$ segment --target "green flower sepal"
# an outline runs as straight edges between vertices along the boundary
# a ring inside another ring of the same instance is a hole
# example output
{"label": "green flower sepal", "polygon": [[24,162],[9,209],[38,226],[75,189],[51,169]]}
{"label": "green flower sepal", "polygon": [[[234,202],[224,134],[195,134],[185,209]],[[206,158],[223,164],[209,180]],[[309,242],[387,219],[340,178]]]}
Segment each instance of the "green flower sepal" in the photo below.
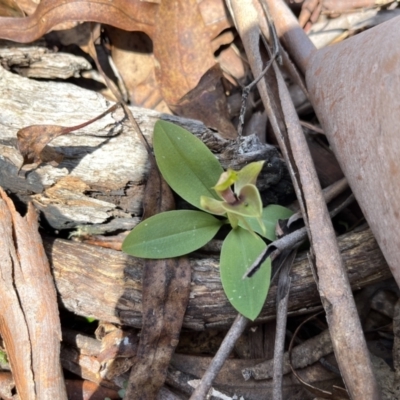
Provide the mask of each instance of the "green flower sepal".
{"label": "green flower sepal", "polygon": [[263,232],[265,232],[265,228],[261,218],[262,214],[262,201],[258,190],[255,184],[258,176],[263,166],[264,161],[257,161],[249,164],[237,172],[229,168],[229,169],[222,173],[217,183],[213,188],[221,200],[217,200],[206,196],[201,196],[200,202],[202,209],[212,214],[221,216],[226,215],[232,227],[236,228],[240,221],[250,232],[254,233],[247,222],[245,218],[256,218]]}

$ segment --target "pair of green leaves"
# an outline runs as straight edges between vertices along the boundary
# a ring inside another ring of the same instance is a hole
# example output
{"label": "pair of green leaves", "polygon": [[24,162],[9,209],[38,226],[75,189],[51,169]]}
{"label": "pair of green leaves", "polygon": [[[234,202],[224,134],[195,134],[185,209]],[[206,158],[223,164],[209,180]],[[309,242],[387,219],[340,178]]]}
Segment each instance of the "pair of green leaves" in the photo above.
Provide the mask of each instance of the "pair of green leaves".
{"label": "pair of green leaves", "polygon": [[[225,239],[221,252],[220,271],[223,288],[231,304],[241,313],[248,318],[254,320],[260,312],[268,292],[270,279],[270,259],[266,260],[254,278],[241,279],[244,273],[267,245],[255,232],[270,240],[275,240],[275,227],[277,220],[287,218],[292,214],[290,210],[280,206],[268,206],[262,210],[258,191],[255,187],[255,180],[262,167],[262,163],[254,163],[245,167],[240,171],[224,171],[216,158],[202,142],[186,130],[171,123],[159,120],[155,125],[153,141],[154,151],[158,166],[165,180],[179,196],[202,211],[181,210],[161,213],[145,220],[132,230],[125,240],[122,247],[123,251],[134,256],[144,258],[168,258],[184,255],[200,248],[213,238],[220,228],[228,220],[215,217],[207,212],[227,217],[234,228]],[[227,192],[229,198],[233,196],[233,202],[226,201]],[[235,184],[235,193],[230,190],[231,184]]]}

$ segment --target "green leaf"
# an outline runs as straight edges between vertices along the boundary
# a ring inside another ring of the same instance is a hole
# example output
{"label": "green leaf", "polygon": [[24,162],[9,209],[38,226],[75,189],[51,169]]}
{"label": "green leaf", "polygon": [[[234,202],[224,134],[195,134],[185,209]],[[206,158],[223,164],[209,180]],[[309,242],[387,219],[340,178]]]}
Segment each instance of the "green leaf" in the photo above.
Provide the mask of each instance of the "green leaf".
{"label": "green leaf", "polygon": [[155,125],[153,143],[157,164],[164,178],[173,190],[184,199],[196,207],[201,209],[200,200],[201,195],[218,199],[216,193],[212,188],[217,182],[223,170],[217,159],[205,145],[191,133],[180,127],[171,123],[158,120]]}
{"label": "green leaf", "polygon": [[122,249],[126,253],[136,257],[158,259],[175,257],[187,254],[201,247],[211,240],[224,222],[207,213],[199,211],[183,210],[178,211],[170,211],[158,214],[147,219],[138,224],[128,235],[123,242]]}
{"label": "green leaf", "polygon": [[247,230],[238,227],[230,232],[224,241],[222,247],[220,265],[220,272],[222,284],[226,295],[234,308],[243,315],[251,320],[255,320],[259,314],[264,304],[269,289],[271,270],[271,263],[269,258],[265,261],[255,275],[250,278],[242,279],[243,275],[246,271],[265,248],[266,245],[261,238],[255,237]]}
{"label": "green leaf", "polygon": [[[271,241],[276,240],[275,227],[278,220],[282,220],[290,218],[294,213],[294,212],[287,208],[279,205],[269,205],[263,209],[261,219],[264,224],[266,230],[265,234],[256,219],[252,218],[246,218],[248,225],[256,232],[267,239]],[[242,224],[238,224],[241,226],[245,228]]]}

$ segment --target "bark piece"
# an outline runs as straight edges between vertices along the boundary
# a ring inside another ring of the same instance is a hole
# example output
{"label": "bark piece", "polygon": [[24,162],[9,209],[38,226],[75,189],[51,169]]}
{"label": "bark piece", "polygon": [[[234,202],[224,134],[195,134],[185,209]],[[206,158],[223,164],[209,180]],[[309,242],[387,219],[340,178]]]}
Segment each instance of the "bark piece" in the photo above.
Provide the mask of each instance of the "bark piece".
{"label": "bark piece", "polygon": [[13,397],[12,391],[15,387],[15,385],[13,377],[11,373],[6,371],[2,371],[0,374],[0,398],[6,400],[11,400],[16,397]]}
{"label": "bark piece", "polygon": [[[187,256],[169,259],[153,260],[144,260],[142,287],[142,303],[143,323],[139,343],[130,375],[126,392],[128,398],[133,397],[140,399],[152,399],[156,397],[164,383],[171,357],[178,343],[180,333],[185,312],[189,298],[191,278],[191,269]],[[144,196],[145,219],[164,211],[169,211],[175,208],[175,203],[172,191],[163,178],[156,164],[155,159],[151,156],[151,169]]]}
{"label": "bark piece", "polygon": [[106,398],[113,400],[120,399],[120,397],[117,390],[109,389],[92,382],[85,380],[67,380],[66,382],[67,392],[70,399],[95,400],[103,400]]}
{"label": "bark piece", "polygon": [[83,57],[61,52],[55,53],[46,48],[44,40],[28,46],[2,40],[0,40],[0,61],[1,65],[17,72],[21,75],[29,78],[52,79],[67,79],[73,77],[79,78],[81,70],[88,70],[92,69],[91,64]]}
{"label": "bark piece", "polygon": [[28,206],[28,211],[25,217],[21,217],[16,211],[13,204],[4,192],[0,190],[1,199],[0,204],[0,252],[3,256],[1,260],[0,303],[0,333],[4,340],[18,393],[21,399],[67,399],[59,358],[61,333],[56,294],[48,263],[38,231],[37,215],[32,205]]}
{"label": "bark piece", "polygon": [[63,340],[63,344],[68,344],[75,347],[79,348],[82,354],[96,356],[100,354],[102,350],[102,342],[93,338],[82,334],[77,331],[72,330],[64,328],[62,334]]}
{"label": "bark piece", "polygon": [[[101,364],[96,357],[80,353],[80,351],[75,348],[62,344],[61,353],[61,361],[63,368],[71,372],[85,380],[107,387],[113,390],[118,390],[123,387],[123,383],[122,378],[118,378],[117,382],[108,380],[101,376]],[[125,381],[128,376],[124,376]]]}
{"label": "bark piece", "polygon": [[[64,306],[78,315],[91,316],[97,319],[141,328],[141,285],[143,261],[114,250],[99,248],[95,246],[53,238],[44,238],[45,247],[52,265],[57,288]],[[188,306],[183,324],[184,327],[198,330],[209,329],[215,327],[228,328],[238,313],[230,305],[223,291],[219,275],[218,257],[198,258],[189,258],[192,270],[192,287]],[[345,234],[338,239],[343,258],[348,271],[350,281],[354,289],[359,289],[369,284],[389,278],[391,274],[369,229]],[[322,307],[306,255],[302,253],[296,258],[292,272],[291,292],[289,302],[289,315],[311,312]],[[276,296],[276,285],[272,285],[266,303],[258,320],[260,322],[274,319],[276,312],[275,300]]]}
{"label": "bark piece", "polygon": [[63,328],[63,340],[61,358],[62,365],[68,370],[97,384],[114,389],[125,387],[124,382],[128,380],[128,371],[132,365],[133,357],[136,353],[137,349],[138,338],[136,332],[130,331],[123,331],[118,328],[106,334],[101,341],[88,336],[83,335],[78,332]]}

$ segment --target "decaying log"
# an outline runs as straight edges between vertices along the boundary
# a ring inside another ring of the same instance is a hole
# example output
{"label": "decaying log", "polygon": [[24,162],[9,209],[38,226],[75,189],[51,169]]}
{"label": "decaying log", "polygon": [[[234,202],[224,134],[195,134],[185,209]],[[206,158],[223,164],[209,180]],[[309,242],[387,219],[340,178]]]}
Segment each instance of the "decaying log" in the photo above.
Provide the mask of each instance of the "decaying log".
{"label": "decaying log", "polygon": [[16,210],[12,202],[0,188],[0,296],[0,333],[4,342],[19,397],[24,400],[49,399],[63,400],[67,398],[59,357],[60,353],[61,329],[57,305],[57,298],[54,284],[38,230],[37,214],[32,205],[28,209],[26,216],[22,218]]}
{"label": "decaying log", "polygon": [[[67,83],[34,81],[11,73],[0,67],[0,186],[15,194],[24,202],[31,200],[54,229],[72,229],[80,225],[91,224],[97,225],[114,220],[122,225],[112,227],[116,230],[132,229],[126,223],[132,216],[141,215],[143,187],[147,176],[147,154],[137,135],[127,121],[121,109],[74,133],[60,137],[49,144],[64,155],[64,160],[56,167],[46,164],[28,172],[17,174],[22,159],[16,148],[16,134],[19,129],[34,124],[52,124],[66,126],[75,126],[100,114],[110,107],[109,102],[99,94]],[[265,168],[259,181],[260,189],[264,189],[264,201],[268,203],[278,203],[280,194],[292,191],[283,162],[273,146],[261,144],[254,135],[245,138],[239,149],[233,141],[227,141],[198,121],[175,117],[150,110],[131,107],[132,111],[147,140],[151,143],[154,124],[160,118],[175,122],[197,135],[216,155],[224,166],[244,166],[248,161],[266,159]]]}
{"label": "decaying log", "polygon": [[[61,239],[45,238],[44,243],[52,267],[57,289],[62,303],[67,309],[79,315],[95,317],[97,319],[135,327],[141,327],[141,294],[142,260],[134,258],[117,251]],[[192,290],[184,322],[184,327],[199,330],[215,327],[228,328],[237,315],[224,294],[220,280],[218,257],[199,257],[191,258],[192,274]],[[390,278],[391,274],[383,257],[369,229],[365,228],[339,237],[339,244],[353,289],[359,289],[371,283]],[[297,257],[292,272],[292,282],[289,303],[289,315],[310,312],[321,306],[316,286],[304,252]],[[259,322],[275,319],[276,284],[271,287],[265,306],[259,318]]]}

